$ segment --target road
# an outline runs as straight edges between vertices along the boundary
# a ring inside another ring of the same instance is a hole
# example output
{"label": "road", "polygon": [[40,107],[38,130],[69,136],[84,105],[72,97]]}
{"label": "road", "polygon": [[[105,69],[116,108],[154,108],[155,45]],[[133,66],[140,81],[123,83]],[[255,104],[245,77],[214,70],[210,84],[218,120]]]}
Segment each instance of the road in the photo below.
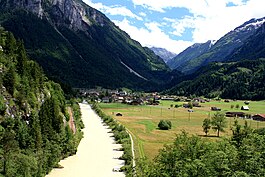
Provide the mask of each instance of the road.
{"label": "road", "polygon": [[80,104],[82,115],[82,119],[86,128],[83,129],[84,137],[81,141],[77,151],[76,155],[72,156],[60,161],[60,164],[65,168],[59,169],[55,169],[51,171],[52,172],[45,177],[109,177],[125,177],[125,174],[121,172],[113,172],[113,168],[119,168],[124,165],[124,161],[116,158],[121,156],[123,152],[115,150],[122,146],[118,144],[114,144],[114,138],[111,136],[114,134],[108,133],[111,130],[104,126],[101,120],[91,108],[88,104]]}

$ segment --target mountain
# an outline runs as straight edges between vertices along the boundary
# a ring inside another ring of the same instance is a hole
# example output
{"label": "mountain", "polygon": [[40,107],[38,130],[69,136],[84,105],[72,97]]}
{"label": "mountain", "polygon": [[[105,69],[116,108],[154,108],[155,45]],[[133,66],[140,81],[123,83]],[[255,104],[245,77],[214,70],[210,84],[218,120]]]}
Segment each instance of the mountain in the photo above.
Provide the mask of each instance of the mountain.
{"label": "mountain", "polygon": [[166,64],[170,59],[171,59],[176,56],[176,54],[169,51],[163,48],[153,47],[149,48],[157,55],[163,59]]}
{"label": "mountain", "polygon": [[80,0],[47,0],[43,1],[37,0],[1,0],[0,5],[0,24],[9,31],[13,32],[16,38],[23,40],[28,54],[30,58],[35,60],[41,65],[45,72],[49,77],[71,85],[73,87],[91,87],[100,86],[110,88],[126,87],[136,89],[150,89],[158,87],[168,81],[165,79],[170,70],[161,58],[157,56],[149,48],[143,48],[138,42],[131,39],[128,34],[121,30],[102,13],[88,6]]}
{"label": "mountain", "polygon": [[265,100],[265,59],[258,59],[256,60],[244,60],[236,62],[222,63],[212,63],[208,65],[201,68],[191,75],[189,80],[184,81],[172,88],[165,93],[172,94],[190,96],[190,95],[203,96],[211,98],[218,97],[231,99],[250,100]]}
{"label": "mountain", "polygon": [[243,59],[254,60],[260,58],[265,58],[265,50],[264,46],[265,42],[265,24],[264,22],[260,28],[259,26],[259,28],[255,34],[246,40],[246,41],[241,47],[237,48],[229,58],[229,61],[237,61]]}
{"label": "mountain", "polygon": [[205,43],[196,43],[189,47],[179,54],[173,58],[168,61],[167,64],[170,68],[180,70],[182,70],[183,64],[185,67],[185,64],[196,58],[201,55],[209,51],[213,45],[214,45],[215,41],[210,41],[210,40]]}
{"label": "mountain", "polygon": [[229,60],[231,55],[239,48],[245,44],[257,31],[262,25],[265,21],[265,17],[260,19],[252,19],[246,22],[240,26],[231,31],[218,40],[209,50],[205,52],[200,54],[196,54],[194,58],[191,58],[185,62],[179,67],[180,71],[184,72],[185,73],[191,73],[195,71],[202,66],[204,66],[212,62],[221,62]]}

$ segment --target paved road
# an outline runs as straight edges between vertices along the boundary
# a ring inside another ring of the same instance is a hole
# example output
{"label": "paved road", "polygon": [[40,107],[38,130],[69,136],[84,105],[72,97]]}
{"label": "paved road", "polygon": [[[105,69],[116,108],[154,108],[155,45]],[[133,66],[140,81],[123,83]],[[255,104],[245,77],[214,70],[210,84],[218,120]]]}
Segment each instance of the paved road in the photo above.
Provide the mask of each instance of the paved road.
{"label": "paved road", "polygon": [[124,161],[116,159],[121,156],[123,152],[114,150],[122,146],[118,144],[114,144],[114,140],[111,136],[112,134],[107,132],[111,131],[105,125],[104,127],[101,120],[95,113],[88,104],[80,104],[82,115],[82,119],[86,127],[83,129],[84,137],[81,141],[77,151],[77,154],[66,159],[61,161],[60,164],[65,168],[61,169],[55,169],[48,175],[45,177],[125,177],[125,174],[121,172],[112,172],[113,168],[123,166]]}

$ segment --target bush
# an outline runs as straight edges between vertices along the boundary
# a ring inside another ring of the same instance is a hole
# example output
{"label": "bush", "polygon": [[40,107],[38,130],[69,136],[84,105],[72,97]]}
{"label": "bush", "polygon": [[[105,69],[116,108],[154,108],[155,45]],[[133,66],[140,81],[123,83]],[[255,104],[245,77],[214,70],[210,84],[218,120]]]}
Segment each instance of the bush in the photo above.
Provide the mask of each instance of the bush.
{"label": "bush", "polygon": [[171,121],[167,120],[160,120],[159,124],[158,125],[159,129],[162,130],[167,130],[171,129],[172,125]]}

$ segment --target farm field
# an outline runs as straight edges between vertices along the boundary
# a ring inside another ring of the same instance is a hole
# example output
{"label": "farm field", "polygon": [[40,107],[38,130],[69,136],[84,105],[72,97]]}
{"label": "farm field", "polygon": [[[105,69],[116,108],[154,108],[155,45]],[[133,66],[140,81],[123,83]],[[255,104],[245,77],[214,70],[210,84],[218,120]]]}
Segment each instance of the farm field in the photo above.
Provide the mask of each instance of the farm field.
{"label": "farm field", "polygon": [[[215,111],[210,111],[211,107],[219,107],[223,113],[230,111],[237,112],[244,112],[248,114],[265,114],[265,101],[250,102],[249,107],[250,111],[241,111],[240,108],[244,105],[244,101],[230,101],[228,104],[223,101],[212,101],[204,103],[200,103],[201,107],[193,107],[193,112],[188,112],[188,109],[182,107],[174,108],[175,105],[181,105],[185,102],[164,101],[160,101],[160,105],[155,106],[145,105],[134,106],[118,103],[101,103],[100,106],[105,113],[113,117],[127,128],[131,133],[134,139],[135,143],[136,157],[146,157],[150,159],[154,158],[157,154],[159,149],[160,149],[166,144],[171,143],[174,139],[176,134],[185,131],[191,134],[195,134],[204,137],[204,133],[202,127],[202,123],[205,118],[215,115]],[[230,128],[233,124],[235,119],[237,119],[242,126],[246,120],[253,129],[265,127],[265,122],[260,122],[247,119],[243,120],[242,118],[227,118],[227,129],[219,135],[222,137],[232,136]],[[157,126],[161,119],[170,120],[172,123],[172,129],[167,131],[158,129]],[[211,130],[207,139],[212,140],[218,139],[215,132]],[[121,113],[123,116],[116,116],[116,113]],[[231,105],[235,105],[232,110]],[[234,108],[239,104],[239,108]]]}

